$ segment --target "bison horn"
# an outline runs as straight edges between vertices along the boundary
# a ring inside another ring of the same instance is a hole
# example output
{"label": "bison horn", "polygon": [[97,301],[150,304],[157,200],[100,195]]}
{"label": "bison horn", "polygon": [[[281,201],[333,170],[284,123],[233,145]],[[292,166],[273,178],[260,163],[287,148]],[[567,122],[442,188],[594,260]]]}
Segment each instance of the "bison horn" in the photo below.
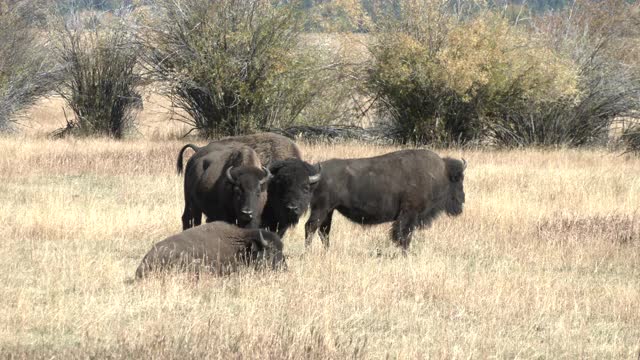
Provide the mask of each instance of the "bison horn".
{"label": "bison horn", "polygon": [[269,169],[263,166],[262,167],[262,168],[265,173],[265,177],[261,180],[260,181],[260,185],[264,184],[265,183],[270,180],[273,176],[269,170]]}
{"label": "bison horn", "polygon": [[233,167],[234,166],[230,166],[226,171],[226,176],[227,178],[231,183],[235,183],[235,181],[232,176],[231,174],[231,170]]}
{"label": "bison horn", "polygon": [[310,184],[314,184],[320,180],[321,178],[321,170],[322,168],[320,164],[318,164],[318,171],[315,175],[309,176],[309,182]]}
{"label": "bison horn", "polygon": [[462,157],[463,167],[463,171],[466,169],[467,165],[467,161],[463,158]]}
{"label": "bison horn", "polygon": [[262,230],[258,230],[259,234],[260,244],[264,247],[268,247],[268,245],[264,238],[262,234]]}

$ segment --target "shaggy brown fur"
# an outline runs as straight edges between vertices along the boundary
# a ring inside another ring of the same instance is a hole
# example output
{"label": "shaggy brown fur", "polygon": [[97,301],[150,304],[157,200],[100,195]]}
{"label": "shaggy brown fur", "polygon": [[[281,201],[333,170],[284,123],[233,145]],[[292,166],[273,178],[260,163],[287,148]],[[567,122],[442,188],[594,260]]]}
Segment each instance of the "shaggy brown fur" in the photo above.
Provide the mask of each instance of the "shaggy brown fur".
{"label": "shaggy brown fur", "polygon": [[239,265],[247,266],[252,264],[257,265],[264,264],[263,259],[271,264],[271,269],[285,268],[286,264],[282,253],[283,245],[278,236],[265,230],[249,229],[243,229],[224,222],[211,222],[182,232],[171,236],[153,245],[152,249],[146,254],[136,271],[136,278],[140,279],[147,276],[151,272],[165,271],[174,268],[199,273],[203,270],[220,275],[236,271]]}

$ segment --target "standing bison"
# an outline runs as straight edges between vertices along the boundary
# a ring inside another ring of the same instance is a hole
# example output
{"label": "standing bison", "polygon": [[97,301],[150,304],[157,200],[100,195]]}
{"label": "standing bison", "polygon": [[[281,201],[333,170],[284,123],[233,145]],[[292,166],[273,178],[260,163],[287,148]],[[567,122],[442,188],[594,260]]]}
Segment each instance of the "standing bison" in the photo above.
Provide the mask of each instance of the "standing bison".
{"label": "standing bison", "polygon": [[262,217],[261,226],[278,233],[278,235],[283,237],[288,228],[298,223],[299,219],[307,209],[311,200],[312,194],[321,177],[321,168],[313,166],[299,159],[294,158],[290,158],[285,160],[273,162],[269,168],[273,175],[273,179],[268,183],[267,197],[267,201],[263,210]]}
{"label": "standing bison", "polygon": [[212,222],[190,229],[169,237],[155,244],[152,248],[144,257],[136,272],[136,278],[140,279],[145,277],[152,272],[158,272],[175,268],[179,270],[193,270],[198,274],[204,268],[219,275],[228,273],[237,270],[238,265],[260,264],[262,259],[270,263],[272,269],[287,268],[282,250],[284,245],[276,234],[264,230],[252,229],[243,229],[224,222]]}
{"label": "standing bison", "polygon": [[182,172],[182,159],[184,150],[189,147],[196,149],[196,153],[189,159],[186,166],[184,184],[185,208],[182,218],[183,230],[191,227],[200,225],[203,212],[207,217],[207,222],[219,220],[249,228],[258,228],[261,215],[267,196],[263,192],[271,176],[270,170],[262,166],[255,151],[248,147],[240,145],[236,146],[212,143],[200,149],[189,143],[180,150],[177,163],[178,174]]}
{"label": "standing bison", "polygon": [[182,168],[182,155],[184,150],[189,147],[196,151],[196,155],[216,151],[221,147],[228,146],[232,147],[247,146],[253,149],[260,158],[260,162],[267,167],[273,176],[268,185],[267,192],[268,196],[262,213],[260,226],[276,232],[283,237],[287,229],[298,223],[300,217],[308,208],[312,193],[320,178],[320,168],[311,165],[301,159],[301,152],[294,142],[283,136],[271,133],[259,133],[251,135],[228,137],[210,143],[206,146],[200,148],[190,144],[186,145],[180,153],[177,164],[179,173]]}
{"label": "standing bison", "polygon": [[268,186],[268,197],[262,216],[261,226],[278,233],[282,237],[290,227],[298,223],[300,218],[308,208],[312,193],[317,183],[320,179],[320,168],[311,165],[301,159],[301,151],[293,141],[286,137],[278,134],[266,132],[256,134],[223,138],[217,143],[230,144],[236,142],[244,144],[254,149],[258,154],[262,163],[272,172],[273,177]]}
{"label": "standing bison", "polygon": [[305,226],[305,245],[309,246],[313,235],[319,227],[322,243],[328,248],[333,211],[336,210],[352,221],[365,225],[371,225],[394,221],[391,235],[393,242],[402,247],[404,253],[409,246],[413,230],[419,227],[427,227],[443,211],[452,217],[462,213],[465,196],[463,186],[464,172],[467,162],[449,158],[442,158],[429,150],[403,150],[375,157],[358,159],[332,159],[322,163],[322,177],[314,192],[311,202],[311,215]]}
{"label": "standing bison", "polygon": [[241,143],[250,147],[257,153],[262,164],[268,167],[273,162],[293,158],[302,159],[301,151],[293,141],[286,137],[275,133],[266,132],[248,135],[227,137],[216,141],[216,143],[226,144],[231,143]]}

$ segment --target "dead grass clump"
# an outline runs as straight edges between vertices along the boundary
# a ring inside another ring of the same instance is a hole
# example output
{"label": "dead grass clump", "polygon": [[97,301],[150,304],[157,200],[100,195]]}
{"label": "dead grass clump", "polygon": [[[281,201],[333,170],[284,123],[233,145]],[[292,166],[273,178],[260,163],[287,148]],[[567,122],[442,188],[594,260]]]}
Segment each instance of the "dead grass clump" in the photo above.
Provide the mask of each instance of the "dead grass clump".
{"label": "dead grass clump", "polygon": [[612,214],[610,215],[595,215],[583,217],[581,216],[559,215],[555,218],[547,218],[540,221],[536,224],[538,235],[540,239],[559,238],[565,239],[571,237],[601,241],[605,241],[621,245],[632,245],[637,243],[640,238],[640,221],[635,214],[631,215]]}

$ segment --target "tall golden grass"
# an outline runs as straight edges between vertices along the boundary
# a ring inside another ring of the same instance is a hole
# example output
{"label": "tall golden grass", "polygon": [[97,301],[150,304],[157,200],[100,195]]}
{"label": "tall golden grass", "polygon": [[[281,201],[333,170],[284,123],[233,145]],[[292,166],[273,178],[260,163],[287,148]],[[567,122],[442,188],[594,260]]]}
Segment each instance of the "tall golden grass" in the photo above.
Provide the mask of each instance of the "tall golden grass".
{"label": "tall golden grass", "polygon": [[[331,249],[325,252],[316,236],[311,249],[305,252],[303,222],[283,238],[290,271],[279,273],[246,271],[226,277],[205,277],[196,282],[183,275],[130,283],[138,263],[154,242],[181,230],[182,178],[175,174],[175,156],[185,141],[169,139],[163,127],[124,142],[101,139],[67,139],[55,141],[30,133],[0,138],[0,269],[0,353],[19,358],[255,358],[545,358],[638,358],[640,346],[640,160],[597,150],[535,150],[485,151],[437,150],[441,155],[464,156],[469,162],[465,183],[467,202],[464,214],[457,218],[440,217],[431,229],[416,232],[408,258],[403,258],[388,238],[389,225],[362,227],[337,216],[334,220]],[[313,162],[333,157],[363,157],[389,152],[395,148],[362,144],[324,145],[301,145],[306,160]]]}

